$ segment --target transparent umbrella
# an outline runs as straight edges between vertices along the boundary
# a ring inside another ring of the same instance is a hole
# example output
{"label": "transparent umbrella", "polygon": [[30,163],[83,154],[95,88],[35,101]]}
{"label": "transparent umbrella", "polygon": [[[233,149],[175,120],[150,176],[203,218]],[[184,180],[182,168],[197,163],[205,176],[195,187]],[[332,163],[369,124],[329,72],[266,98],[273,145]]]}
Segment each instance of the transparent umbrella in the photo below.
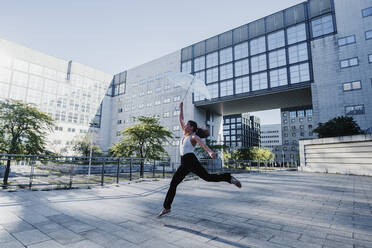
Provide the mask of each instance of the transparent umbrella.
{"label": "transparent umbrella", "polygon": [[207,87],[203,81],[190,74],[188,74],[180,72],[170,72],[166,74],[167,79],[175,85],[187,89],[186,93],[182,99],[182,102],[190,89],[194,92],[194,96],[200,100],[209,99],[211,99],[211,97]]}

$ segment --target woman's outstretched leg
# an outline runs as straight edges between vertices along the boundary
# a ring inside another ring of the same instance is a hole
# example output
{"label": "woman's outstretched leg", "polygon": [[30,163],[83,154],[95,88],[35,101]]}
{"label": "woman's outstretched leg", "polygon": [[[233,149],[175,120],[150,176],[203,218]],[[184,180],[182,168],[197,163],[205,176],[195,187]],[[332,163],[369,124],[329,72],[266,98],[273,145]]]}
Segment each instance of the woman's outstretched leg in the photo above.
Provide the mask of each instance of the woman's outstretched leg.
{"label": "woman's outstretched leg", "polygon": [[164,209],[169,210],[170,210],[171,206],[172,203],[176,193],[176,189],[177,187],[182,181],[189,172],[189,170],[182,164],[177,170],[174,175],[171,181],[170,186],[167,193],[166,197],[163,204]]}

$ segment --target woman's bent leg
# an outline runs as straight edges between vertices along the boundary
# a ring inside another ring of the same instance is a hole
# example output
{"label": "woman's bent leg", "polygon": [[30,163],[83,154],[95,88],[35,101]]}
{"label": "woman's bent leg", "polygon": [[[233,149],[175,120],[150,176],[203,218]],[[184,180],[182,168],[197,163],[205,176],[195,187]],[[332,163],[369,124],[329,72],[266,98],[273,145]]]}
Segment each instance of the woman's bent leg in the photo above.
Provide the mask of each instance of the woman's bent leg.
{"label": "woman's bent leg", "polygon": [[217,182],[224,181],[230,183],[231,183],[231,175],[230,173],[216,174],[209,174],[206,170],[200,163],[197,159],[196,156],[194,160],[192,166],[190,166],[190,170],[201,178],[206,181]]}
{"label": "woman's bent leg", "polygon": [[171,181],[170,186],[163,204],[163,207],[166,209],[170,209],[174,198],[176,193],[176,189],[177,187],[182,181],[189,172],[189,170],[183,165],[181,165],[177,170],[173,176],[173,177]]}

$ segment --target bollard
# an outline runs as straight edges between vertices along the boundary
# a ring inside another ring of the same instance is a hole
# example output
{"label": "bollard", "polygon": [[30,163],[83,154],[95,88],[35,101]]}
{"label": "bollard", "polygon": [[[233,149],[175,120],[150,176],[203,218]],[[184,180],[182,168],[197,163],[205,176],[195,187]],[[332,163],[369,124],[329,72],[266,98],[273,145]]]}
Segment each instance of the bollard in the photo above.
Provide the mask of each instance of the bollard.
{"label": "bollard", "polygon": [[129,179],[131,182],[132,178],[132,164],[133,160],[134,159],[130,158],[130,179]]}
{"label": "bollard", "polygon": [[104,184],[104,172],[105,162],[105,158],[103,161],[101,173],[101,186],[105,185]]}
{"label": "bollard", "polygon": [[119,181],[119,177],[120,163],[120,158],[118,158],[117,171],[116,178],[116,182],[118,185]]}
{"label": "bollard", "polygon": [[72,188],[73,176],[73,164],[71,164],[70,173],[70,177],[69,188],[71,189]]}
{"label": "bollard", "polygon": [[29,189],[33,188],[32,187],[32,185],[34,170],[34,159],[35,158],[31,159],[31,169],[30,174]]}
{"label": "bollard", "polygon": [[153,178],[155,178],[155,158],[153,161]]}

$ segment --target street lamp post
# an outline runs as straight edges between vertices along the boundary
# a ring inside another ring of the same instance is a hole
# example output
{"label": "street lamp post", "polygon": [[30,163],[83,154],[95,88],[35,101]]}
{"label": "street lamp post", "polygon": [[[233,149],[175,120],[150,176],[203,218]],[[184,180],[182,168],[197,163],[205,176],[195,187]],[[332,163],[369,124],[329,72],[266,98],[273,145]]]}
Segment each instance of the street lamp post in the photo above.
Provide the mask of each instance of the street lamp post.
{"label": "street lamp post", "polygon": [[[92,135],[91,134],[90,147],[90,154],[89,158],[88,173],[88,184],[90,181],[91,167],[92,153],[93,139],[93,135],[91,131],[90,131]],[[91,128],[95,127],[94,126],[94,124],[93,123],[89,123]]]}

